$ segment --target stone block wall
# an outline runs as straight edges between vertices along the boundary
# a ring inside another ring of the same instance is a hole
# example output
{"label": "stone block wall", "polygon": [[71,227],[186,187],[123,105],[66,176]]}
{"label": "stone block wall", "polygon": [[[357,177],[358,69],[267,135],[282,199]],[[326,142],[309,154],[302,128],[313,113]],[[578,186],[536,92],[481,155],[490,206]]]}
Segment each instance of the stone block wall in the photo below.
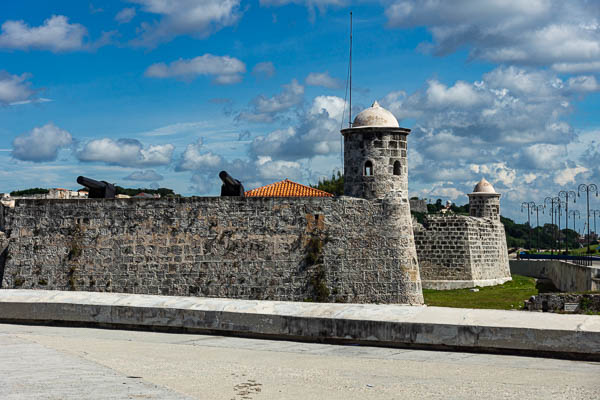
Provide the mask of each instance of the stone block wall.
{"label": "stone block wall", "polygon": [[489,194],[485,193],[481,194],[477,193],[471,193],[473,194],[468,194],[469,198],[469,204],[470,216],[484,218],[489,218],[500,219],[500,194]]}
{"label": "stone block wall", "polygon": [[301,301],[307,300],[370,303],[374,302],[419,304],[423,303],[416,251],[413,242],[408,203],[401,199],[372,201],[350,198],[203,198],[176,199],[50,200],[22,200],[6,215],[5,228],[8,244],[2,287],[135,293]]}
{"label": "stone block wall", "polygon": [[424,224],[415,224],[415,243],[417,251],[423,288],[440,289],[451,289],[494,285],[503,283],[511,279],[504,228],[501,222],[494,218],[479,218],[455,215],[446,216],[428,215],[425,220]]}

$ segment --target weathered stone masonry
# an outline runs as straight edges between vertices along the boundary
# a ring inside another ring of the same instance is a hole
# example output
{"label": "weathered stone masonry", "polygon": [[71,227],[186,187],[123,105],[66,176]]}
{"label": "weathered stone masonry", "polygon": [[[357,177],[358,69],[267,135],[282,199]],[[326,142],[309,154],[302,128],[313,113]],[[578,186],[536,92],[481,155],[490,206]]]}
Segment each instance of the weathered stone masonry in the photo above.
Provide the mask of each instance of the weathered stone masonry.
{"label": "weathered stone masonry", "polygon": [[7,213],[4,228],[9,241],[2,287],[98,291],[301,301],[306,300],[422,304],[422,298],[418,267],[410,223],[409,209],[404,199],[369,200],[350,198],[220,198],[202,197],[181,199],[51,200],[21,200]]}
{"label": "weathered stone masonry", "polygon": [[426,217],[424,224],[415,224],[415,240],[419,261],[419,265],[423,288],[440,289],[452,289],[494,285],[506,282],[511,279],[504,228],[501,222],[495,218],[479,218],[467,216],[454,215],[450,216],[431,215]]}

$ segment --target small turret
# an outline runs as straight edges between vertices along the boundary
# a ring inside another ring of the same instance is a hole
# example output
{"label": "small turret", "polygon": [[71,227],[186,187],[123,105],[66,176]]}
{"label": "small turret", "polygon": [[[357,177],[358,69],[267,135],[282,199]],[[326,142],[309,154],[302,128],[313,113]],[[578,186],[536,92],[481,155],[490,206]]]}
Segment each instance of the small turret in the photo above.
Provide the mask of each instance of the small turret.
{"label": "small turret", "polygon": [[344,195],[369,199],[381,199],[386,196],[408,197],[407,139],[410,129],[400,128],[398,122],[392,113],[382,107],[375,101],[372,106],[359,113],[354,120],[352,127],[341,131],[344,138],[344,170],[345,174],[344,189]]}
{"label": "small turret", "polygon": [[474,187],[473,193],[468,194],[470,215],[476,217],[482,217],[499,219],[500,215],[500,199],[501,195],[495,191],[492,185],[483,177],[480,182]]}

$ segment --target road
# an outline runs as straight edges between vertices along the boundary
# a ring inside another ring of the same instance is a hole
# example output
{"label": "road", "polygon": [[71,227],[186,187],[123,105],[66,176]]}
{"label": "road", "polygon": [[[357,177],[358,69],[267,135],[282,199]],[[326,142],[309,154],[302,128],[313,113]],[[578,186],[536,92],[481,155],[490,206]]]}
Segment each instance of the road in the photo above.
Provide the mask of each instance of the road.
{"label": "road", "polygon": [[471,398],[500,399],[521,398],[566,399],[600,399],[600,363],[582,362],[526,357],[314,344],[200,335],[0,324],[0,399],[222,399],[226,400],[307,399],[398,399],[409,398],[438,399],[467,399]]}

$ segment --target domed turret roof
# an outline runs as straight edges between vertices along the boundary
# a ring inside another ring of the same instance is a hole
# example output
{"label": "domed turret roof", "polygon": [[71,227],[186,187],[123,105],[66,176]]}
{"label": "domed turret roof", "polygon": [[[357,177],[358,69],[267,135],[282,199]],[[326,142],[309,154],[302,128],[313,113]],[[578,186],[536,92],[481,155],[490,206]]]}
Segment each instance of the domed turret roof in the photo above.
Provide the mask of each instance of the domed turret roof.
{"label": "domed turret roof", "polygon": [[391,112],[381,107],[376,100],[371,107],[362,111],[356,116],[352,125],[352,128],[369,127],[378,127],[399,128],[399,124],[397,120]]}
{"label": "domed turret roof", "polygon": [[473,190],[473,193],[483,193],[496,194],[496,192],[491,184],[484,178],[482,178],[479,183],[477,183]]}

